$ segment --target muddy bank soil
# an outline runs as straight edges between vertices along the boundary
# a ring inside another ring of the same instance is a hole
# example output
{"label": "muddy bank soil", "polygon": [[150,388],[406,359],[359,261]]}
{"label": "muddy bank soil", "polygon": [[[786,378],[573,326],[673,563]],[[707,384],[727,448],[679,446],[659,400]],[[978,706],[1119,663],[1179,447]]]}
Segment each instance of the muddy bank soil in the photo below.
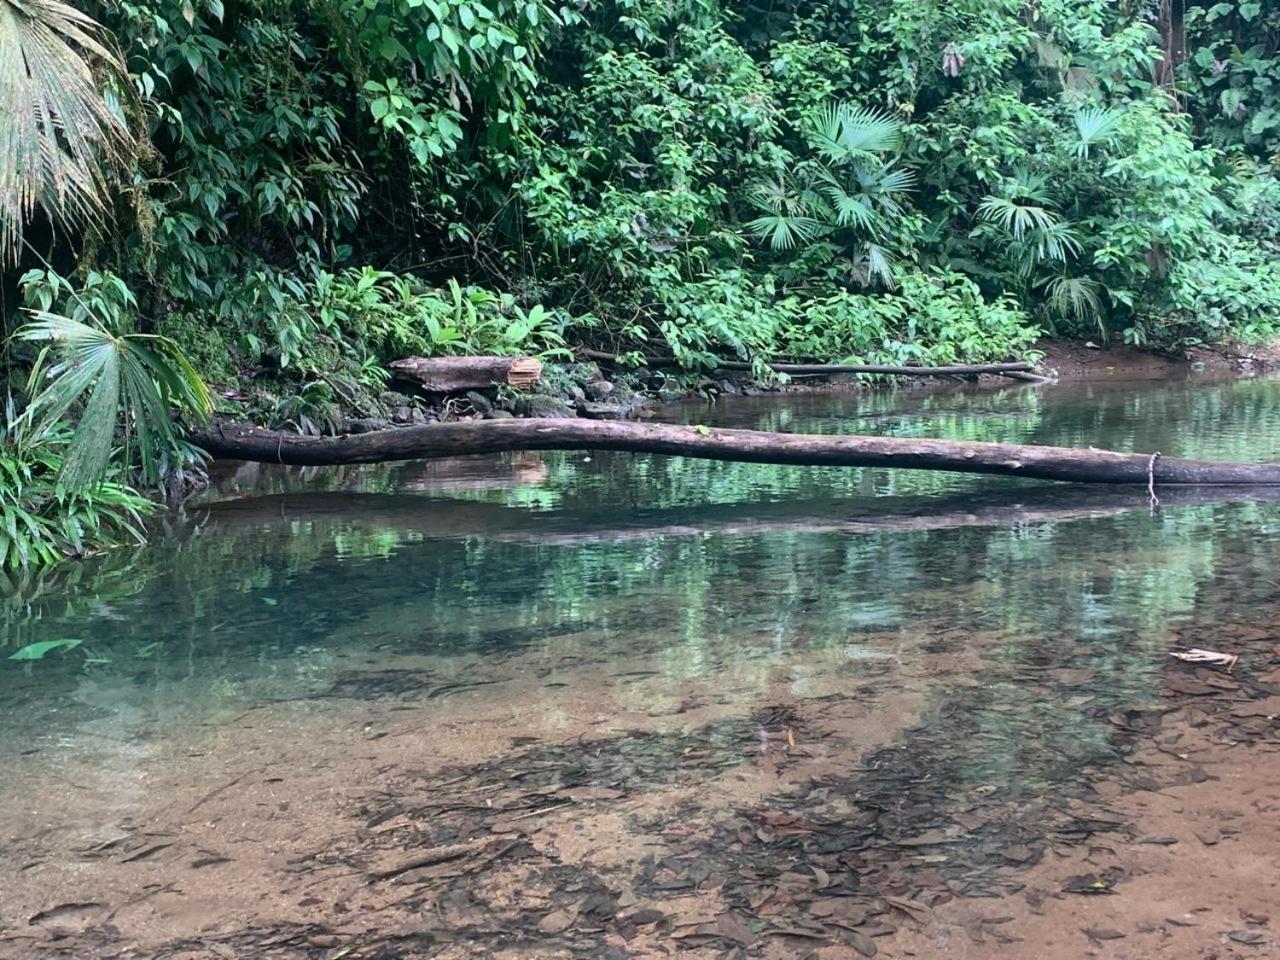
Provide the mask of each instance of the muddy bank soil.
{"label": "muddy bank soil", "polygon": [[1036,349],[1044,354],[1039,367],[1063,380],[1134,380],[1178,378],[1197,372],[1220,374],[1242,373],[1247,374],[1275,369],[1280,360],[1280,346],[1212,349],[1193,347],[1180,354],[1163,353],[1117,344],[1102,346],[1076,340],[1048,339],[1036,343]]}
{"label": "muddy bank soil", "polygon": [[[1277,956],[1280,842],[1280,637],[1267,629],[1223,624],[1213,636],[1170,636],[1170,646],[1213,646],[1241,656],[1234,672],[1168,660],[1150,697],[1111,695],[1106,669],[1083,657],[1002,661],[997,637],[926,623],[907,649],[895,633],[854,660],[803,674],[774,666],[763,683],[746,684],[729,661],[715,684],[671,685],[645,659],[597,661],[590,653],[550,660],[530,650],[476,659],[475,669],[441,674],[428,656],[351,669],[315,698],[262,705],[219,723],[196,740],[156,736],[151,744],[105,744],[131,779],[131,793],[101,779],[102,756],[19,756],[0,792],[0,856],[11,868],[0,914],[0,956],[7,958],[308,958],[820,958],[1237,958]],[[1085,738],[1037,713],[1061,707],[1084,714],[1103,735]]]}

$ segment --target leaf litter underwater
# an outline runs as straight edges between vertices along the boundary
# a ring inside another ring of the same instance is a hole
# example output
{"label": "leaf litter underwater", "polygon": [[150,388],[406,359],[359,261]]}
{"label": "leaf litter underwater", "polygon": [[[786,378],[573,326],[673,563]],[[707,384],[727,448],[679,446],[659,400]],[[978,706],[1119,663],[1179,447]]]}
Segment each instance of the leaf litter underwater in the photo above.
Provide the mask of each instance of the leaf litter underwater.
{"label": "leaf litter underwater", "polygon": [[[1186,663],[1164,663],[1161,695],[1135,707],[1126,691],[1108,691],[1090,657],[1044,654],[1009,662],[984,658],[982,684],[932,689],[922,723],[859,756],[863,739],[844,714],[851,701],[876,699],[895,682],[892,664],[858,665],[847,694],[826,694],[754,710],[748,715],[663,732],[639,730],[561,743],[521,742],[492,760],[417,772],[389,763],[373,774],[366,796],[342,807],[343,828],[319,849],[294,851],[283,871],[289,887],[332,905],[319,922],[265,922],[138,947],[121,934],[106,899],[56,904],[0,935],[0,950],[18,957],[28,930],[49,934],[30,956],[324,958],[750,956],[897,956],[895,934],[937,927],[936,913],[959,902],[991,902],[995,907],[963,927],[967,941],[989,945],[1022,941],[1003,905],[1016,898],[1037,908],[1048,897],[1115,895],[1131,880],[1124,851],[1173,839],[1147,836],[1112,804],[1125,795],[1211,781],[1214,774],[1181,747],[1199,732],[1214,744],[1274,754],[1280,711],[1280,649],[1264,631],[1241,629],[1229,640],[1242,661],[1237,674]],[[1066,878],[1055,892],[1036,887],[1036,867],[1048,854],[1101,848],[1113,851],[1105,867]],[[1095,736],[1081,739],[1078,724],[1056,723],[1002,700],[998,691],[1010,683],[1081,712],[1096,726]],[[121,864],[160,858],[176,837],[135,837],[82,852],[85,861],[110,856]],[[761,789],[730,803],[708,786],[736,771],[764,771]],[[1265,916],[1262,924],[1225,931],[1233,945],[1247,949],[1272,943]],[[206,857],[170,865],[168,885],[220,861]],[[939,623],[932,645],[953,648],[972,639]],[[1082,927],[1093,945],[1127,936],[1114,928]],[[588,833],[587,854],[575,855],[560,834]]]}

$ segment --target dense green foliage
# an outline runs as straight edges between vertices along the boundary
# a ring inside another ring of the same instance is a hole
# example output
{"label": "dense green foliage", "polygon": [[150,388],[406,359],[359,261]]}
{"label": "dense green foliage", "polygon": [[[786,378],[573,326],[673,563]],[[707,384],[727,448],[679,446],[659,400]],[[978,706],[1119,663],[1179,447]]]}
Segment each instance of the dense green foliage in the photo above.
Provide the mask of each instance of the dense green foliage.
{"label": "dense green foliage", "polygon": [[[503,318],[537,306],[570,340],[663,340],[680,357],[803,353],[829,359],[996,358],[1021,349],[1038,329],[1097,336],[1121,331],[1135,342],[1269,337],[1280,286],[1273,264],[1280,195],[1267,160],[1280,141],[1279,15],[1251,2],[1192,5],[1186,12],[1187,53],[1172,94],[1153,82],[1161,56],[1155,3],[850,0],[726,3],[721,0],[596,0],[567,6],[511,0],[147,1],[85,6],[120,39],[133,95],[119,98],[144,142],[111,225],[88,241],[88,259],[129,282],[142,326],[173,335],[220,382],[252,368],[343,378],[352,387],[398,352],[438,342],[422,320],[450,304],[449,282],[474,286]],[[372,275],[379,303],[411,303],[394,330],[364,306]],[[929,316],[924,330],[902,322],[902,314]],[[992,322],[990,340],[969,333]],[[334,299],[355,309],[321,310]]]}
{"label": "dense green foliage", "polygon": [[[1169,346],[1274,337],[1280,312],[1280,188],[1273,166],[1280,139],[1280,13],[1254,0],[1188,3],[1181,25],[1160,20],[1185,6],[1146,0],[588,0],[562,5],[536,0],[76,0],[118,40],[119,54],[56,0],[0,0],[0,46],[26,49],[42,16],[63,39],[45,52],[59,64],[72,52],[94,65],[55,98],[49,68],[22,78],[36,117],[87,117],[59,182],[18,195],[35,170],[15,134],[0,142],[0,226],[26,225],[22,264],[4,278],[7,335],[24,322],[17,305],[68,313],[119,347],[151,335],[153,392],[124,393],[107,436],[153,442],[143,461],[183,460],[176,436],[155,434],[156,410],[174,400],[198,413],[206,406],[181,359],[185,354],[237,415],[323,430],[340,408],[375,411],[389,361],[407,353],[558,352],[578,342],[671,353],[695,370],[719,357],[932,362],[997,360],[1026,352],[1042,332]],[[6,366],[19,407],[38,338],[54,332],[47,317],[9,345]],[[72,414],[95,380],[73,388],[34,380],[48,408]],[[100,437],[91,451],[70,449],[75,488],[111,445]],[[99,187],[119,172],[108,212],[98,211]],[[101,105],[85,106],[85,76],[105,92]],[[85,169],[95,145],[102,167]],[[70,366],[45,368],[55,382]]]}

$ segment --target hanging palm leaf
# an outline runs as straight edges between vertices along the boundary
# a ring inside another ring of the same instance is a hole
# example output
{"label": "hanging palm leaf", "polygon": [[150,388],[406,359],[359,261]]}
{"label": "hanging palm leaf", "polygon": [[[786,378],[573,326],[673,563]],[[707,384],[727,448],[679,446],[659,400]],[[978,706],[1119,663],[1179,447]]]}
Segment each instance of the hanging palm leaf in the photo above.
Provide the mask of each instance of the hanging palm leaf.
{"label": "hanging palm leaf", "polygon": [[863,265],[868,281],[878,281],[885,289],[892,290],[897,288],[896,271],[897,259],[889,249],[874,243],[868,243],[865,248],[863,258]]}
{"label": "hanging palm leaf", "polygon": [[1050,307],[1054,313],[1063,318],[1071,318],[1080,323],[1092,320],[1100,320],[1102,312],[1101,285],[1092,279],[1058,276],[1050,279],[1046,285],[1046,291]]}
{"label": "hanging palm leaf", "polygon": [[111,171],[120,168],[133,150],[133,140],[122,118],[112,111],[92,73],[90,63],[100,64],[119,77],[125,67],[98,23],[60,0],[0,0],[0,140],[0,266],[16,261],[24,226],[37,208],[43,210],[57,228],[71,230],[102,221],[106,207],[105,189]]}
{"label": "hanging palm leaf", "polygon": [[213,408],[209,394],[200,377],[174,342],[162,336],[135,334],[116,336],[102,329],[52,313],[33,311],[34,321],[16,332],[17,339],[49,343],[55,358],[45,370],[43,353],[31,376],[34,399],[26,414],[35,422],[37,436],[83,400],[77,429],[64,457],[60,478],[71,490],[81,490],[99,480],[107,468],[122,411],[125,440],[136,437],[140,463],[147,483],[158,479],[158,466],[164,454],[179,442],[171,411],[175,406],[206,422]]}

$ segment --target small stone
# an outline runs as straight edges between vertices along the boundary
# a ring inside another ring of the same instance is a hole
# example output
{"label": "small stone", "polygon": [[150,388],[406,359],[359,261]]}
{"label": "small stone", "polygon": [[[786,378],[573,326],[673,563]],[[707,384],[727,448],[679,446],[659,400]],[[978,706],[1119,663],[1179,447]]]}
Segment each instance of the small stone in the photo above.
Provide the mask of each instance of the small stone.
{"label": "small stone", "polygon": [[514,419],[514,414],[510,411],[499,409],[493,409],[488,411],[484,414],[484,418],[490,420],[499,420]]}
{"label": "small stone", "polygon": [[406,405],[398,405],[390,408],[389,413],[392,422],[398,424],[404,424],[412,422],[413,409]]}
{"label": "small stone", "polygon": [[627,413],[627,408],[622,405],[588,401],[579,404],[578,409],[582,416],[590,419],[603,420],[617,420],[624,419]]}
{"label": "small stone", "polygon": [[487,396],[475,391],[465,393],[465,397],[475,412],[483,415],[493,410],[493,403]]}
{"label": "small stone", "polygon": [[563,932],[573,925],[576,919],[576,914],[568,910],[557,910],[544,916],[538,925],[538,930],[544,934],[555,935]]}
{"label": "small stone", "polygon": [[586,401],[586,395],[582,387],[576,384],[572,384],[568,387],[567,396],[573,403],[580,403]]}
{"label": "small stone", "polygon": [[345,431],[350,434],[359,434],[372,432],[389,428],[391,422],[382,418],[350,418],[345,423]]}
{"label": "small stone", "polygon": [[584,389],[585,395],[594,401],[603,401],[611,395],[615,390],[615,384],[606,380],[597,380],[586,384]]}
{"label": "small stone", "polygon": [[569,404],[557,398],[535,395],[520,398],[517,402],[517,410],[525,416],[535,418],[570,418],[576,416],[576,412]]}

